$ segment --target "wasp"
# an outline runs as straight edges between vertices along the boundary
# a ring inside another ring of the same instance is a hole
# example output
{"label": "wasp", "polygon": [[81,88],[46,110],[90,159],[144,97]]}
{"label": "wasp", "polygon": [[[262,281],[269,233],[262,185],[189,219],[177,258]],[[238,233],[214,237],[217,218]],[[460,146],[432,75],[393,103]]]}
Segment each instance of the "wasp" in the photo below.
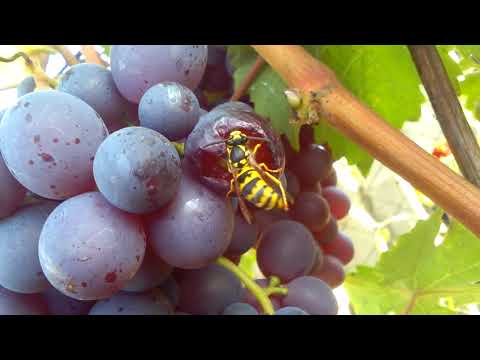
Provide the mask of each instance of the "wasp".
{"label": "wasp", "polygon": [[[228,197],[234,192],[236,193],[242,213],[248,223],[252,223],[252,218],[246,205],[245,200],[256,207],[271,210],[276,208],[288,211],[289,209],[286,192],[280,180],[272,174],[280,174],[283,169],[270,169],[266,164],[262,163],[258,164],[255,159],[255,155],[262,143],[257,144],[251,152],[246,143],[250,140],[265,142],[269,142],[268,139],[257,137],[251,137],[238,130],[230,132],[228,139],[208,144],[207,147],[221,143],[225,143],[227,151],[227,162],[228,170],[232,176],[230,183],[230,189],[226,196]],[[279,191],[273,187],[277,187]]]}

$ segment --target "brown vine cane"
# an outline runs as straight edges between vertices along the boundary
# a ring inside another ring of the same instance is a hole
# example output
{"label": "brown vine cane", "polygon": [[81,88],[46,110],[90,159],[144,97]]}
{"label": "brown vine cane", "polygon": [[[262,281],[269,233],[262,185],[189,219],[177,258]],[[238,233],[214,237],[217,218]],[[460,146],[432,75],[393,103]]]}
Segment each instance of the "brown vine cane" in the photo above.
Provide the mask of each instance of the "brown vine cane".
{"label": "brown vine cane", "polygon": [[301,123],[313,122],[321,117],[344,135],[362,147],[372,156],[408,181],[451,215],[480,237],[480,190],[425,151],[384,120],[347,90],[338,80],[334,72],[309,54],[303,47],[292,45],[251,45],[272,67],[292,89],[296,89],[302,100],[297,112]]}

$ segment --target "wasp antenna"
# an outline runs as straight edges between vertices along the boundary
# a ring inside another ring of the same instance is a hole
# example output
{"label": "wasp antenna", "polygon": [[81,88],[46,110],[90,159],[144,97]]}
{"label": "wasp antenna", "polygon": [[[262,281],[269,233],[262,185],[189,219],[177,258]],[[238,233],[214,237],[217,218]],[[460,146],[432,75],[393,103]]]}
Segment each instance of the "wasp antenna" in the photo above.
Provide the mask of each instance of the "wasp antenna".
{"label": "wasp antenna", "polygon": [[248,141],[249,140],[253,140],[267,142],[272,142],[268,139],[259,137],[251,137],[247,136]]}
{"label": "wasp antenna", "polygon": [[202,147],[203,148],[204,148],[216,145],[223,143],[227,142],[225,141],[227,140],[221,140],[223,141],[219,141],[208,144]]}

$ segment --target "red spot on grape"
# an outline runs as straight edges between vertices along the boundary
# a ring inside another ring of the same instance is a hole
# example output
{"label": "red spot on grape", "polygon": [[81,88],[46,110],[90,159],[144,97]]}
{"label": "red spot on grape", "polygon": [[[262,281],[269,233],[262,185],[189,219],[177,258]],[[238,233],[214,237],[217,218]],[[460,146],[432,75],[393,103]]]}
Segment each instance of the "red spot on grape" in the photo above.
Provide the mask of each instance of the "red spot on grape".
{"label": "red spot on grape", "polygon": [[58,138],[54,138],[53,141],[54,143],[58,143],[59,142]]}
{"label": "red spot on grape", "polygon": [[54,185],[50,185],[50,189],[54,189],[57,187]]}
{"label": "red spot on grape", "polygon": [[80,139],[79,138],[75,138],[74,142],[75,144],[79,144],[80,143]]}
{"label": "red spot on grape", "polygon": [[109,272],[111,273],[107,273],[105,277],[105,282],[111,283],[115,282],[115,281],[117,277],[115,272]]}
{"label": "red spot on grape", "polygon": [[87,287],[87,283],[86,282],[82,282],[81,285],[84,289],[85,288]]}
{"label": "red spot on grape", "polygon": [[29,112],[25,117],[26,121],[30,123],[32,120],[32,116]]}
{"label": "red spot on grape", "polygon": [[66,145],[69,146],[70,144],[70,142],[66,142]]}
{"label": "red spot on grape", "polygon": [[37,142],[38,144],[40,140],[40,136],[39,135],[35,135],[33,140],[36,145]]}
{"label": "red spot on grape", "polygon": [[31,160],[30,159],[28,163],[30,164],[28,165],[32,165],[35,163]]}
{"label": "red spot on grape", "polygon": [[137,255],[136,258],[137,262],[140,262],[140,256]]}
{"label": "red spot on grape", "polygon": [[49,154],[45,153],[41,153],[37,155],[42,158],[43,161],[48,162],[53,162],[54,160],[54,158]]}

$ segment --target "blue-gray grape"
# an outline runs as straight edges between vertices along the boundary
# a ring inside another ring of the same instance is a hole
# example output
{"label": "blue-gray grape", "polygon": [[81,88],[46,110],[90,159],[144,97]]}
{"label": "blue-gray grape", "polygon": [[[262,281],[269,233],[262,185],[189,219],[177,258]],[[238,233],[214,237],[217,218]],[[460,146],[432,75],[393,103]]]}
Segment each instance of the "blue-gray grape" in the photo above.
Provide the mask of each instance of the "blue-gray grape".
{"label": "blue-gray grape", "polygon": [[173,315],[174,310],[165,295],[159,289],[155,289],[145,293],[118,293],[108,299],[99,301],[91,308],[89,315]]}
{"label": "blue-gray grape", "polygon": [[100,146],[95,156],[93,167],[94,177],[99,190],[111,204],[127,212],[139,214],[154,212],[162,207],[174,197],[179,186],[181,175],[180,158],[175,148],[164,136],[153,130],[141,127],[128,127],[111,134]]}
{"label": "blue-gray grape", "polygon": [[301,315],[308,315],[308,313],[301,309],[297,307],[291,306],[286,306],[288,307],[283,307],[279,309],[275,312],[275,315],[294,315],[292,316]]}
{"label": "blue-gray grape", "polygon": [[171,266],[167,264],[161,259],[154,254],[150,246],[147,244],[145,255],[140,268],[132,279],[127,282],[126,286],[123,287],[123,291],[132,292],[143,292],[159,286],[165,282],[173,270]]}
{"label": "blue-gray grape", "polygon": [[336,315],[338,311],[338,305],[335,297],[332,291],[325,282],[317,278],[310,276],[302,276],[293,280],[286,285],[288,289],[288,293],[282,300],[283,306],[293,306],[301,308],[311,315]]}
{"label": "blue-gray grape", "polygon": [[108,136],[108,131],[99,115],[85,102],[69,94],[53,90],[29,93],[18,99],[16,105],[10,108],[4,116],[0,126],[0,149],[6,165],[14,177],[27,189],[45,198],[57,200],[68,198],[94,189],[93,170],[92,166],[95,154],[100,144]]}
{"label": "blue-gray grape", "polygon": [[4,163],[3,158],[0,153],[0,219],[10,215],[21,205],[25,197],[27,191],[12,175]]}
{"label": "blue-gray grape", "polygon": [[33,77],[34,76],[29,76],[25,78],[24,78],[17,87],[17,97],[20,97],[26,94],[30,93],[34,91],[36,87],[36,83]]}
{"label": "blue-gray grape", "polygon": [[231,304],[223,311],[223,315],[259,315],[258,311],[251,305],[247,303],[236,302]]}
{"label": "blue-gray grape", "polygon": [[140,217],[123,212],[112,206],[97,192],[90,192],[70,198],[62,203],[49,215],[41,233],[39,243],[39,258],[44,274],[53,286],[67,296],[80,300],[95,300],[109,297],[124,287],[129,280],[133,278],[142,263],[146,246],[144,229]]}
{"label": "blue-gray grape", "polygon": [[156,254],[172,266],[185,269],[197,269],[206,266],[224,253],[228,247],[232,237],[234,217],[230,201],[226,198],[213,192],[184,173],[176,196],[165,208],[149,217],[146,222],[148,238]]}
{"label": "blue-gray grape", "polygon": [[212,264],[202,269],[185,271],[182,275],[179,281],[179,286],[181,292],[179,306],[179,310],[196,315],[220,315],[227,306],[233,303],[242,301],[243,289],[241,284],[237,278],[228,270],[216,264]]}
{"label": "blue-gray grape", "polygon": [[58,86],[58,90],[75,96],[81,99],[91,106],[102,118],[110,133],[112,133],[126,126],[127,112],[127,100],[123,98],[117,89],[112,76],[111,71],[100,65],[89,63],[81,63],[75,65],[68,69],[62,77]]}
{"label": "blue-gray grape", "polygon": [[39,260],[38,253],[38,246],[40,234],[46,220],[50,213],[54,210],[58,203],[48,201],[24,206],[11,216],[0,221],[0,285],[10,290],[15,292],[28,294],[41,292],[46,289],[48,283],[42,271]]}
{"label": "blue-gray grape", "polygon": [[194,127],[198,120],[200,115],[200,110],[199,103],[194,93],[186,87],[180,84],[172,82],[163,82],[153,86],[145,92],[139,104],[139,113],[140,125],[157,131],[172,141],[178,140],[187,137]]}
{"label": "blue-gray grape", "polygon": [[287,282],[297,277],[308,274],[311,271],[317,260],[320,252],[316,247],[315,240],[311,232],[302,224],[295,221],[287,220],[283,220],[269,226],[263,233],[257,251],[257,258],[260,269],[265,276],[278,276],[283,282]]}
{"label": "blue-gray grape", "polygon": [[48,309],[44,299],[40,294],[21,294],[10,291],[0,286],[0,315],[48,315]]}
{"label": "blue-gray grape", "polygon": [[67,296],[55,289],[53,286],[49,285],[42,295],[47,305],[49,314],[52,315],[73,316],[80,315],[87,315],[92,307],[96,303],[93,301],[80,301]]}
{"label": "blue-gray grape", "polygon": [[127,100],[138,104],[146,91],[151,87],[161,82],[170,81],[177,82],[193,90],[197,87],[200,82],[205,70],[207,59],[207,45],[114,45],[111,49],[110,55],[112,74],[115,82],[119,91]]}

